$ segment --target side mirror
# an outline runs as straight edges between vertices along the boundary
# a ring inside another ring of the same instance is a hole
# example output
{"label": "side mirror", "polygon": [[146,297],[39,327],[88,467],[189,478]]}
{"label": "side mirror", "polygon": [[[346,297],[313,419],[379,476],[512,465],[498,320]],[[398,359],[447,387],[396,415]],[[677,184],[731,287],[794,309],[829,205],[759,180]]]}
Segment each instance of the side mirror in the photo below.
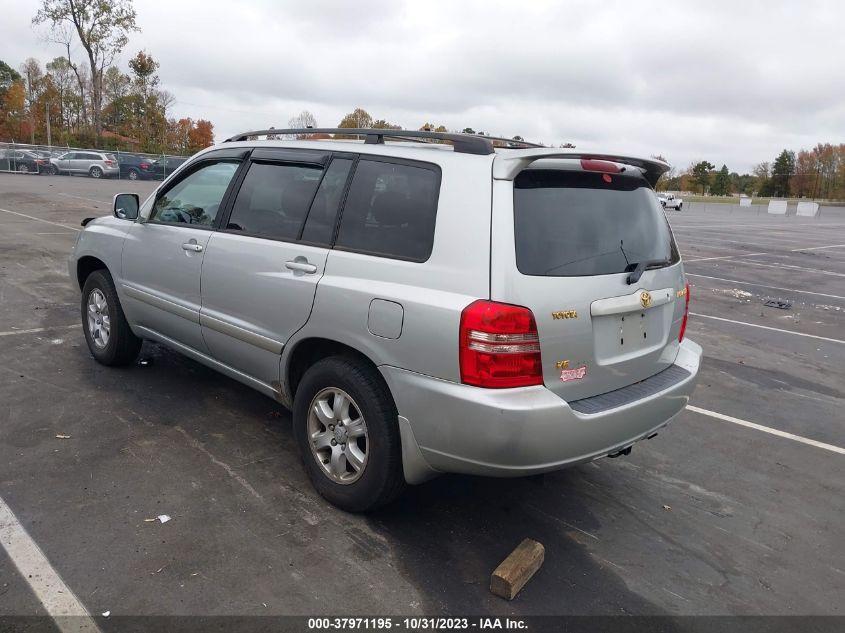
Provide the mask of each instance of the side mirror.
{"label": "side mirror", "polygon": [[135,220],[138,218],[140,205],[139,196],[133,193],[122,193],[114,196],[113,207],[113,213],[116,218],[127,220]]}

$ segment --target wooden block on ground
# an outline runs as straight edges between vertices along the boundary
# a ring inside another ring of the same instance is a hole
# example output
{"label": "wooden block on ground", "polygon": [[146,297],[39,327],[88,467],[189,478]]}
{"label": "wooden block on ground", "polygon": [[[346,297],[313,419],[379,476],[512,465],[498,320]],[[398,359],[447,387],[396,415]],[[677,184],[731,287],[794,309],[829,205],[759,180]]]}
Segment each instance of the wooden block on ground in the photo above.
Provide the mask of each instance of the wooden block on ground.
{"label": "wooden block on ground", "polygon": [[492,593],[508,600],[512,600],[542,565],[544,561],[544,546],[539,542],[526,538],[517,547],[496,569],[491,576],[490,589]]}

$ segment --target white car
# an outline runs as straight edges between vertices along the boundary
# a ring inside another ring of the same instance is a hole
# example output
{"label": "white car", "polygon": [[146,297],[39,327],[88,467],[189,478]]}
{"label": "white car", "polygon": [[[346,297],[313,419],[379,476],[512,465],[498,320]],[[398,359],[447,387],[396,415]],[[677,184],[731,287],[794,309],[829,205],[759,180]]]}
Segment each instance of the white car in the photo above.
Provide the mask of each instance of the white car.
{"label": "white car", "polygon": [[676,198],[674,194],[668,193],[658,193],[658,199],[664,209],[670,208],[674,208],[678,211],[682,211],[683,201],[680,197]]}

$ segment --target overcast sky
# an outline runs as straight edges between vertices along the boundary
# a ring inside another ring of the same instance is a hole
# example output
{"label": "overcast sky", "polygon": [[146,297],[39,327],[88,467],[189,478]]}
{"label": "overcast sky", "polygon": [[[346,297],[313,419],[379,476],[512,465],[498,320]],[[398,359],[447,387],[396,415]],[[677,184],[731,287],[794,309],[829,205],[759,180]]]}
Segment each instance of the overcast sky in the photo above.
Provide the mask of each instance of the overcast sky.
{"label": "overcast sky", "polygon": [[[427,121],[459,130],[465,127],[552,144],[569,141],[584,149],[633,151],[643,155],[660,154],[681,168],[700,158],[742,173],[786,148],[797,150],[821,142],[845,142],[845,1],[789,2],[760,1],[572,2],[463,0],[297,0],[143,0],[134,2],[141,32],[133,35],[119,62],[124,71],[129,57],[142,48],[159,61],[162,86],[176,96],[173,116],[211,119],[218,139],[249,129],[283,125],[303,108],[313,112],[321,126],[335,126],[355,106],[407,128],[417,128]],[[0,58],[16,68],[29,55],[45,63],[63,51],[45,40],[43,28],[30,26],[38,1],[0,0]]]}

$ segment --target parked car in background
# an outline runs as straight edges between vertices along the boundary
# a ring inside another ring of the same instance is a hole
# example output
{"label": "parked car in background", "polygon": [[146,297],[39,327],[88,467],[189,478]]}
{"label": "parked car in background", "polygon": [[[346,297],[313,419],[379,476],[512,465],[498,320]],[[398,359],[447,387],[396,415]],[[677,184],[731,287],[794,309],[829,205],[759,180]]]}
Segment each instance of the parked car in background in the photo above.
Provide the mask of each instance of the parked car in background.
{"label": "parked car in background", "polygon": [[119,172],[120,178],[132,180],[141,180],[154,179],[156,175],[153,169],[154,160],[140,155],[118,153]]}
{"label": "parked car in background", "polygon": [[154,161],[151,168],[152,177],[159,180],[162,180],[168,176],[184,163],[186,162],[187,158],[175,157],[165,157],[165,158]]}
{"label": "parked car in background", "polygon": [[[503,477],[534,475],[602,458],[627,455],[636,442],[651,438],[686,406],[698,375],[702,349],[685,336],[690,296],[681,257],[652,187],[668,168],[666,162],[521,144],[496,147],[490,137],[397,130],[302,129],[245,133],[199,153],[141,204],[137,193],[116,195],[112,215],[87,221],[69,258],[69,274],[81,292],[80,313],[88,349],[104,365],[132,364],[145,338],[166,345],[292,408],[293,435],[312,483],[327,500],[348,511],[363,511],[391,501],[403,487],[446,472]],[[367,142],[274,140],[250,141],[252,134],[355,133]],[[437,143],[386,143],[386,139],[451,141],[453,147]]]}
{"label": "parked car in background", "polygon": [[34,152],[23,150],[8,150],[0,150],[0,171],[11,171],[21,173],[33,173],[37,174],[48,167],[48,160],[41,157]]}
{"label": "parked car in background", "polygon": [[84,174],[94,178],[115,177],[119,175],[119,167],[117,159],[113,153],[90,151],[70,151],[57,158],[50,159],[50,174]]}
{"label": "parked car in background", "polygon": [[674,194],[668,193],[663,192],[658,194],[658,199],[664,209],[670,208],[678,211],[682,211],[683,201],[680,197],[675,198]]}

